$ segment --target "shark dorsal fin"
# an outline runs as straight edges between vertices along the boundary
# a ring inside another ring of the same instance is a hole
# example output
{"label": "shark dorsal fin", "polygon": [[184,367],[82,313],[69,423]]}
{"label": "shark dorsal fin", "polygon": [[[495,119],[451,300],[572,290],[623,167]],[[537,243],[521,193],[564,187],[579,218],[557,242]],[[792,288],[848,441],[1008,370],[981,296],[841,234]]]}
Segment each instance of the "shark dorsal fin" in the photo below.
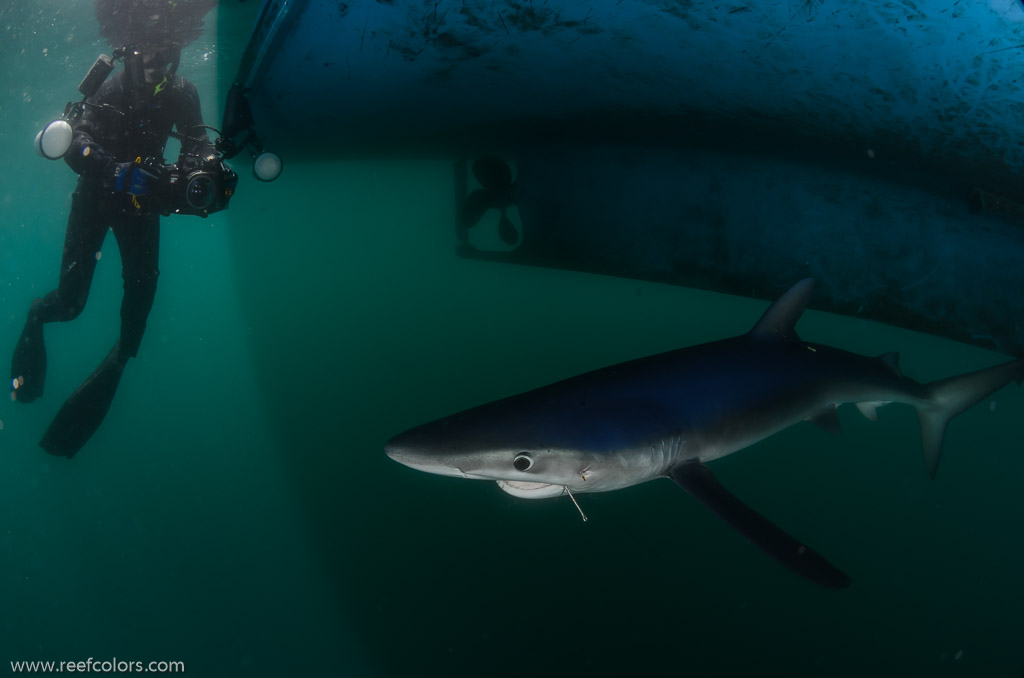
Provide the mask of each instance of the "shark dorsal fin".
{"label": "shark dorsal fin", "polygon": [[754,326],[750,333],[750,337],[763,338],[779,338],[796,340],[795,326],[807,305],[814,286],[814,281],[811,277],[797,283],[774,302]]}

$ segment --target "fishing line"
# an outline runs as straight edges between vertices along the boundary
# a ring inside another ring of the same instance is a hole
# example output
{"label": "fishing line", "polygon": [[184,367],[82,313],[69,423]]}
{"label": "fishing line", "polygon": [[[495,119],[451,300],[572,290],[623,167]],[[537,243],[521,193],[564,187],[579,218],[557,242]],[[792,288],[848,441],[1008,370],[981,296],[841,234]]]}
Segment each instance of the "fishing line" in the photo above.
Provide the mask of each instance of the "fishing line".
{"label": "fishing line", "polygon": [[571,491],[567,486],[563,486],[566,492],[567,493],[579,512],[584,522],[589,521],[585,513],[584,513],[573,495]]}

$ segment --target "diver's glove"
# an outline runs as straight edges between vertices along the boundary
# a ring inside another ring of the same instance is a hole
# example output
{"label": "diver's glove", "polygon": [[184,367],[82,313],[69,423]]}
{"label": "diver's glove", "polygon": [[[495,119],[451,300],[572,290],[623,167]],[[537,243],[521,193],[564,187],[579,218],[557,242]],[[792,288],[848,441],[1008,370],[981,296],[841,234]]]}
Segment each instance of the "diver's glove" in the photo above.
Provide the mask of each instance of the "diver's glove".
{"label": "diver's glove", "polygon": [[153,170],[155,169],[150,163],[145,166],[137,162],[123,162],[113,165],[113,182],[112,186],[114,190],[136,196],[148,195],[156,190],[159,177]]}

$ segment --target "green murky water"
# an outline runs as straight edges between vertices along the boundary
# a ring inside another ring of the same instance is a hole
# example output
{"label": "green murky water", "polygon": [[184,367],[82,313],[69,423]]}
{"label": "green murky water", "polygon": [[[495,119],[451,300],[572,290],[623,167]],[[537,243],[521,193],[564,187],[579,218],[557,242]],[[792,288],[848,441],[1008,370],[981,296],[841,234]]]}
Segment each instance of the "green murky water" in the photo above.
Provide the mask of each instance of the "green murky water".
{"label": "green murky water", "polygon": [[[117,245],[108,237],[87,309],[76,322],[46,328],[50,364],[45,397],[29,405],[0,401],[0,661],[112,659],[185,661],[188,674],[206,676],[616,675],[1019,676],[1024,667],[1020,535],[1024,395],[1013,386],[954,420],[938,480],[925,478],[914,411],[893,405],[875,424],[844,408],[840,436],[804,424],[714,465],[723,484],[851,574],[853,588],[837,593],[810,587],[761,554],[667,481],[580,499],[591,520],[584,525],[568,500],[518,501],[488,484],[419,474],[385,458],[385,439],[414,424],[612,362],[745,332],[765,303],[633,281],[464,260],[455,256],[450,165],[445,162],[324,160],[289,164],[277,184],[258,185],[245,174],[231,210],[206,220],[182,216],[164,220],[160,287],[140,356],[128,366],[117,398],[102,428],[73,461],[48,457],[36,443],[61,402],[100,361],[116,336],[121,289]],[[87,1],[0,8],[0,144],[0,355],[10,356],[30,300],[54,286],[73,177],[67,166],[35,157],[30,143],[38,127],[58,113],[102,45]],[[891,328],[808,312],[799,328],[805,338],[868,354],[898,350],[906,374],[926,381],[998,362],[998,355]],[[223,19],[253,14],[232,6],[184,56],[181,72],[198,83],[211,122],[246,34]]]}

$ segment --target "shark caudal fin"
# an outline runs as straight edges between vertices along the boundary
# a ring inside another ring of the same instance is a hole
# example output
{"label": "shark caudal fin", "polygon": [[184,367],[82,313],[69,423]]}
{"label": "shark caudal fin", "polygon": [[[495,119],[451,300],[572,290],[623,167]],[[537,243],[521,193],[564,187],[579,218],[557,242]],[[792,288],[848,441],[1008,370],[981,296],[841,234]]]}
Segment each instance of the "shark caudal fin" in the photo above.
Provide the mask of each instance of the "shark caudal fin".
{"label": "shark caudal fin", "polygon": [[922,436],[922,443],[926,467],[930,477],[934,478],[939,464],[946,427],[951,419],[987,397],[1013,380],[1020,385],[1024,376],[1024,358],[967,374],[946,379],[926,385],[929,393],[928,402],[918,407]]}

